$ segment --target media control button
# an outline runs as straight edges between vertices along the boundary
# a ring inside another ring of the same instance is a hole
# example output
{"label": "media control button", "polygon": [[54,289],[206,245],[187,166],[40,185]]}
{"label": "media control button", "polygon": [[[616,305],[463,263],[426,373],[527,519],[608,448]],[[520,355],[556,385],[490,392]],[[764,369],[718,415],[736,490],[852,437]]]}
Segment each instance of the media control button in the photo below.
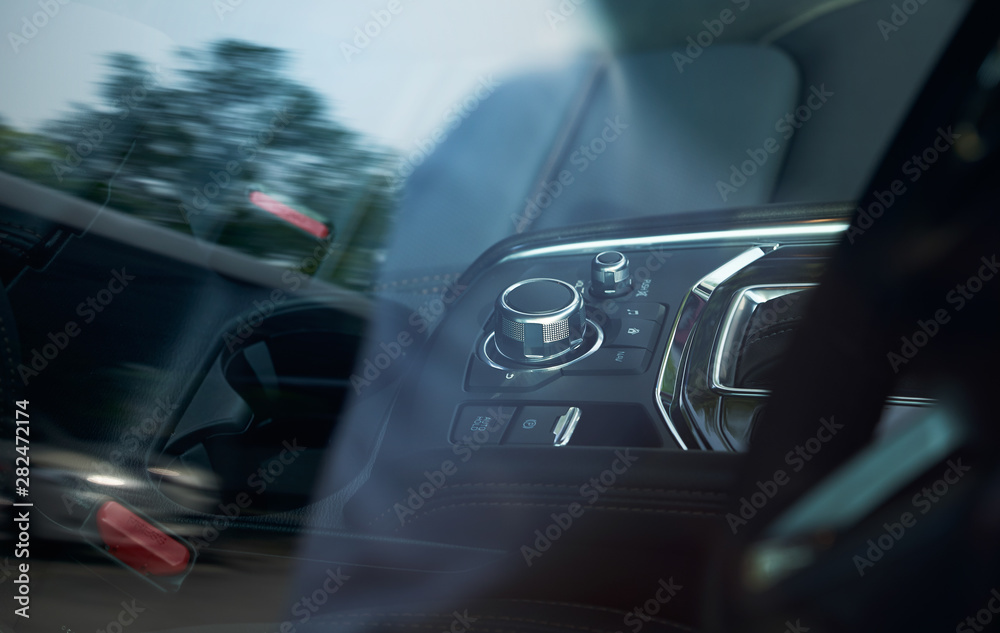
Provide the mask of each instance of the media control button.
{"label": "media control button", "polygon": [[623,318],[632,318],[643,319],[662,323],[666,311],[663,305],[656,303],[625,303],[618,305],[619,309],[614,315]]}
{"label": "media control button", "polygon": [[609,347],[635,347],[647,349],[651,349],[656,340],[660,328],[658,322],[635,318],[627,317],[613,322],[605,344]]}

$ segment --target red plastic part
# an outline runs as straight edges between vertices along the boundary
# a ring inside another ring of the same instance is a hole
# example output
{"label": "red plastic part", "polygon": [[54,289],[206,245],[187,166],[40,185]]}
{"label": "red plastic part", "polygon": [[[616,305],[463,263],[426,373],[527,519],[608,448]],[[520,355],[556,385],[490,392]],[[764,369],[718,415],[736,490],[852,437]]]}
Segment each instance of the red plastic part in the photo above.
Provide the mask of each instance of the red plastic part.
{"label": "red plastic part", "polygon": [[272,214],[319,238],[326,238],[329,234],[329,230],[326,225],[295,210],[267,195],[258,191],[252,191],[249,197],[250,202],[267,212]]}
{"label": "red plastic part", "polygon": [[96,517],[99,533],[111,554],[127,565],[141,572],[157,576],[169,576],[178,574],[184,571],[190,559],[190,553],[186,547],[117,502],[109,501],[98,510]]}

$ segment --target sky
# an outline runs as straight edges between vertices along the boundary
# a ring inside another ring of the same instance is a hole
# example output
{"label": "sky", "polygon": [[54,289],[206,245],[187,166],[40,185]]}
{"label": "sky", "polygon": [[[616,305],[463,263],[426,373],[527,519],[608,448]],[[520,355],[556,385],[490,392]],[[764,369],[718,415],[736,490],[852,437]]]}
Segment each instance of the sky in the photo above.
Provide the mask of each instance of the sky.
{"label": "sky", "polygon": [[[222,38],[238,38],[291,51],[293,76],[328,98],[339,121],[380,144],[406,152],[440,125],[449,109],[475,89],[480,80],[493,74],[496,80],[534,68],[561,65],[582,50],[596,48],[600,38],[592,1],[584,0],[357,0],[349,2],[316,0],[4,0],[0,5],[0,91],[0,117],[19,129],[34,130],[74,102],[96,103],[95,84],[104,76],[103,55],[114,52],[129,52],[163,68],[165,81],[171,82],[170,68],[178,65],[173,53],[180,47],[199,47]],[[553,21],[553,13],[561,10],[566,20]],[[367,30],[376,35],[358,39],[358,32]]]}

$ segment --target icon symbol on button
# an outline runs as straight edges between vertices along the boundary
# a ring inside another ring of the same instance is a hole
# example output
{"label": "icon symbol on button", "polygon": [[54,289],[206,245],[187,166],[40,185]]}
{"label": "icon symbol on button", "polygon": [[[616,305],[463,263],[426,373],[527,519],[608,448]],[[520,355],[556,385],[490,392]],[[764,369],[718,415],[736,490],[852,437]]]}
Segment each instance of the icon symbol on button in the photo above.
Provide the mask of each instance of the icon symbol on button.
{"label": "icon symbol on button", "polygon": [[615,358],[615,362],[616,362],[620,363],[624,361],[625,356],[625,352],[623,351],[619,351],[618,353],[617,351]]}
{"label": "icon symbol on button", "polygon": [[537,423],[537,419],[527,419],[529,420],[525,420],[522,424],[522,428],[526,429],[530,429],[535,427]]}
{"label": "icon symbol on button", "polygon": [[628,330],[628,334],[633,335],[637,334],[641,331],[639,329],[634,327],[630,327]]}
{"label": "icon symbol on button", "polygon": [[627,309],[626,311],[627,315],[632,316],[637,316],[639,313],[639,311],[635,309]]}
{"label": "icon symbol on button", "polygon": [[470,430],[475,432],[480,431],[484,431],[488,430],[489,426],[493,421],[491,417],[485,416],[478,416],[473,422]]}

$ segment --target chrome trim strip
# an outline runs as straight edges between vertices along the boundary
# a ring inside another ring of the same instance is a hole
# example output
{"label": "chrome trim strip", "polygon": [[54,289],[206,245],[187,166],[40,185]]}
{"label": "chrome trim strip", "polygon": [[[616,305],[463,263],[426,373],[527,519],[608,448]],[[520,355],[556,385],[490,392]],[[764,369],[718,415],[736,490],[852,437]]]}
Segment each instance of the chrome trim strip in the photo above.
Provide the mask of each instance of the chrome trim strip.
{"label": "chrome trim strip", "polygon": [[752,395],[768,394],[770,390],[737,388],[732,386],[730,372],[722,366],[727,358],[735,359],[736,355],[729,350],[733,346],[734,330],[738,325],[744,332],[758,306],[767,301],[798,292],[818,285],[814,283],[801,283],[799,284],[772,284],[751,286],[743,288],[733,297],[719,334],[714,343],[711,362],[710,385],[713,389],[731,394]]}
{"label": "chrome trim strip", "polygon": [[[742,331],[749,323],[749,319],[758,306],[766,301],[814,287],[819,284],[813,283],[800,283],[787,285],[773,284],[752,286],[741,289],[733,298],[720,334],[717,338],[713,347],[713,356],[711,364],[710,381],[711,388],[723,395],[767,398],[771,393],[771,389],[747,388],[739,388],[726,384],[731,376],[723,376],[724,370],[722,365],[727,354],[723,352],[732,344],[729,338],[737,324]],[[886,398],[886,405],[915,406],[931,406],[937,404],[937,400],[930,398],[895,396],[891,395]],[[748,312],[744,303],[749,304],[750,308]]]}
{"label": "chrome trim strip", "polygon": [[692,243],[722,240],[770,240],[776,238],[800,238],[834,236],[847,230],[850,224],[842,222],[830,222],[797,226],[779,226],[754,229],[734,229],[728,230],[613,239],[607,239],[539,247],[507,255],[500,259],[499,263],[533,257],[585,253],[608,250],[619,250],[623,248],[640,248],[663,245]]}
{"label": "chrome trim strip", "polygon": [[689,450],[672,421],[664,405],[661,393],[661,387],[668,363],[670,358],[670,354],[680,317],[687,302],[691,295],[690,291],[688,295],[683,301],[677,311],[669,337],[664,357],[655,385],[654,399],[657,406],[665,423],[676,441],[683,450]]}
{"label": "chrome trim strip", "polygon": [[[760,247],[755,247],[739,255],[702,278],[692,289],[691,291],[707,301],[716,288],[722,283],[751,263],[762,257],[768,252]],[[778,245],[771,245],[768,250],[775,250]]]}
{"label": "chrome trim strip", "polygon": [[[674,323],[669,336],[664,358],[657,378],[655,396],[656,403],[667,426],[678,443],[685,450],[689,450],[671,420],[662,399],[662,386],[680,319],[688,302],[693,294],[698,299],[707,302],[716,288],[721,284],[747,266],[765,255],[769,251],[761,247],[755,247],[744,252],[702,278],[689,292],[678,308]],[[779,247],[775,244],[768,247],[772,251]]]}

